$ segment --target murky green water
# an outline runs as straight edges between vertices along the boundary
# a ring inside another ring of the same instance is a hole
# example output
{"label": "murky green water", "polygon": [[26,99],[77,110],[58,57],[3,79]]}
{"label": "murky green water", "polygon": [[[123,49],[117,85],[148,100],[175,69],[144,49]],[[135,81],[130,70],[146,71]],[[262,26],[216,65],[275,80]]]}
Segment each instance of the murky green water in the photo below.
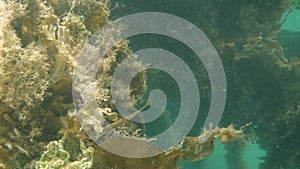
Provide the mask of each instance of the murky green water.
{"label": "murky green water", "polygon": [[[248,143],[247,147],[243,150],[238,150],[239,154],[233,154],[236,152],[228,152],[224,146],[220,144],[216,144],[214,153],[207,158],[196,162],[187,162],[182,159],[179,165],[185,169],[256,169],[260,168],[260,163],[263,163],[264,156],[267,155],[266,151],[261,149],[259,144],[255,143]],[[154,1],[136,1],[120,2],[116,1],[118,7],[112,11],[112,18],[117,18],[124,15],[139,12],[143,12],[154,11],[170,13],[187,19],[201,28],[202,24],[198,24],[201,19],[201,15],[197,16],[198,11],[197,6],[201,9],[200,5],[204,5],[195,1],[174,1],[170,0],[162,2]],[[288,19],[281,28],[283,30],[278,34],[277,38],[280,42],[287,58],[290,59],[291,57],[300,56],[300,10],[295,10],[289,15]],[[135,46],[135,39],[132,40],[133,45],[133,49],[137,49],[147,47],[163,47],[168,49],[168,50],[180,52],[177,45],[165,42],[163,38],[156,41],[157,37],[152,37],[154,38],[144,36],[144,37],[138,40],[143,42]],[[198,126],[197,123],[191,132],[192,135],[197,133],[203,121],[204,120],[198,119]],[[223,118],[229,118],[221,120],[221,125],[230,123],[231,119],[226,114],[229,113],[225,111],[225,115]],[[226,4],[226,2],[218,4],[218,3],[215,4],[216,9],[211,9],[213,20],[213,12],[219,12],[218,9],[222,4]],[[229,3],[228,5],[228,13],[224,12],[224,16],[231,17],[229,13],[235,13],[231,8]],[[168,107],[170,111],[174,113],[178,108],[177,104],[172,108],[172,103]],[[230,27],[223,27],[225,32],[227,28],[229,32],[234,28],[234,24],[242,24],[240,23],[235,23],[229,26]],[[207,102],[202,103],[202,111],[207,111]],[[163,87],[166,83],[159,79],[158,82]],[[258,4],[267,3],[263,1],[257,1]],[[177,103],[174,101],[174,96],[171,96],[173,103]],[[245,121],[245,120],[241,119],[240,125]],[[159,87],[160,86],[155,84],[153,88]],[[222,27],[223,22],[218,26]],[[239,120],[232,120],[238,123]],[[247,123],[252,121],[250,120],[246,120]],[[237,111],[232,113],[241,113]],[[250,107],[253,105],[245,105]],[[155,126],[159,128],[159,124]],[[248,18],[245,18],[246,23]],[[181,51],[181,54],[186,53]],[[268,131],[263,131],[267,134]],[[239,35],[239,32],[235,33]],[[270,167],[265,169],[271,169]]]}

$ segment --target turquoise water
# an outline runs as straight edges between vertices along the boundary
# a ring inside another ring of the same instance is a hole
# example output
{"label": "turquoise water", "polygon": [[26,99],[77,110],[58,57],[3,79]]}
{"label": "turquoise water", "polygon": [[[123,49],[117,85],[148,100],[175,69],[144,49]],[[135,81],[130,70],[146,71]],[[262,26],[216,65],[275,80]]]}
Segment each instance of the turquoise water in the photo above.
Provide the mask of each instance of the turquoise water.
{"label": "turquoise water", "polygon": [[[232,169],[224,166],[227,166],[225,156],[227,152],[225,149],[224,145],[218,144],[217,142],[214,153],[210,156],[200,161],[192,162],[187,162],[183,160],[178,164],[185,167],[182,168],[187,169],[196,169],[200,167],[201,165],[201,169]],[[260,161],[259,158],[265,155],[265,152],[260,149],[259,148],[257,144],[249,144],[243,155],[243,159],[245,163],[247,168],[244,169],[257,169],[259,166]]]}
{"label": "turquoise water", "polygon": [[288,16],[288,20],[283,24],[282,29],[291,30],[300,30],[300,10],[293,10],[293,12]]}

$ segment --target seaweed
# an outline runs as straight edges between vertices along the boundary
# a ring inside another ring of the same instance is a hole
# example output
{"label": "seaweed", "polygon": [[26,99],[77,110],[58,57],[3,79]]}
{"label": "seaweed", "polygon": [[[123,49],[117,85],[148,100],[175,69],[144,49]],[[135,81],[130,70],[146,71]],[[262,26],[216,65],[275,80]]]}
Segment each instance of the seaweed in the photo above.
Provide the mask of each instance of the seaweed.
{"label": "seaweed", "polygon": [[[294,6],[299,6],[299,1],[282,0],[246,1],[232,0],[194,1],[190,4],[197,4],[193,15],[195,23],[206,33],[220,54],[226,73],[228,81],[228,104],[221,126],[232,124],[241,125],[253,122],[245,130],[241,129],[237,130],[231,125],[226,128],[218,128],[205,131],[203,135],[195,137],[186,137],[180,144],[161,154],[153,157],[142,159],[131,159],[118,156],[104,150],[93,142],[81,129],[82,127],[75,117],[70,115],[73,110],[71,85],[72,81],[72,74],[76,56],[90,36],[107,23],[110,13],[107,2],[88,0],[79,0],[75,1],[67,0],[24,0],[20,1],[6,0],[0,0],[0,135],[0,168],[51,168],[50,166],[58,168],[150,168],[175,168],[179,160],[183,158],[188,161],[202,160],[211,154],[214,150],[215,139],[219,139],[222,144],[237,140],[239,146],[227,147],[229,153],[227,159],[231,166],[233,161],[231,153],[236,154],[241,160],[241,152],[247,141],[247,132],[255,133],[257,142],[267,153],[260,167],[261,169],[280,168],[299,168],[299,135],[297,131],[299,127],[300,96],[299,92],[300,66],[299,56],[287,58],[276,37],[284,21],[280,18]],[[141,137],[146,133],[142,133],[143,126],[122,118],[112,102],[110,90],[112,75],[118,63],[133,54],[128,45],[129,41],[125,40],[114,46],[101,61],[96,77],[95,97],[102,113],[101,118],[106,124],[122,128],[124,134],[134,137]],[[143,97],[147,90],[147,73],[140,73],[132,82],[131,102],[138,107],[142,107],[144,102]],[[134,62],[127,65],[138,69],[143,63]],[[207,133],[211,134],[207,141],[200,141]],[[207,91],[207,85],[199,90]],[[207,80],[202,80],[203,84],[208,84]],[[209,95],[204,95],[205,99],[209,100]],[[111,30],[112,35],[118,30]],[[151,145],[142,142],[146,147]]]}

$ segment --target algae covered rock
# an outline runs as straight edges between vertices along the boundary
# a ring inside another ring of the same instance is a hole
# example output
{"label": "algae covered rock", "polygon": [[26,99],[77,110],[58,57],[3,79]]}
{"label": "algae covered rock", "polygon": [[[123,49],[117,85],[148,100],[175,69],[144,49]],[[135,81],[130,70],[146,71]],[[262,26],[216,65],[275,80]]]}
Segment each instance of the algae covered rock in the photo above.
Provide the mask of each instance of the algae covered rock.
{"label": "algae covered rock", "polygon": [[[33,168],[40,169],[50,169],[69,168],[73,169],[92,168],[93,164],[93,155],[94,151],[92,147],[88,147],[81,142],[79,146],[77,151],[81,151],[79,155],[78,153],[76,158],[72,157],[74,152],[69,150],[68,152],[65,148],[66,144],[66,140],[62,140],[58,141],[55,141],[51,142],[47,145],[47,149],[42,155],[39,161],[33,163],[31,167]],[[79,140],[73,140],[71,141],[78,142],[80,141]]]}
{"label": "algae covered rock", "polygon": [[[58,9],[62,6],[56,6],[53,1],[40,0],[8,1],[1,0],[0,3],[1,22],[0,27],[0,92],[0,153],[0,164],[2,164],[7,168],[23,168],[33,160],[39,158],[44,147],[51,141],[60,139],[61,135],[58,133],[65,125],[63,115],[67,114],[67,110],[72,108],[71,91],[70,87],[71,83],[71,73],[75,56],[80,51],[80,47],[88,38],[92,32],[87,29],[90,23],[89,18],[100,23],[98,25],[94,25],[93,29],[99,29],[100,26],[107,21],[108,11],[107,13],[106,3],[93,1],[80,1],[80,5],[72,3],[77,8],[71,9]],[[78,11],[90,11],[87,13],[83,13]],[[96,10],[88,10],[91,7]],[[58,16],[57,10],[61,12]]]}

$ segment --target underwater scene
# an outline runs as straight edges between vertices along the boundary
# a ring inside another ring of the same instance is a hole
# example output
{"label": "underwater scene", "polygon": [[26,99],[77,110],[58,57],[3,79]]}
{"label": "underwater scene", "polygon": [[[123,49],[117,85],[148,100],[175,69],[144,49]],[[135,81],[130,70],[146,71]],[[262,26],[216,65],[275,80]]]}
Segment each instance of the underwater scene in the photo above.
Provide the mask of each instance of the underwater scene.
{"label": "underwater scene", "polygon": [[253,169],[300,169],[300,78],[300,0],[122,0],[0,0],[0,169]]}

